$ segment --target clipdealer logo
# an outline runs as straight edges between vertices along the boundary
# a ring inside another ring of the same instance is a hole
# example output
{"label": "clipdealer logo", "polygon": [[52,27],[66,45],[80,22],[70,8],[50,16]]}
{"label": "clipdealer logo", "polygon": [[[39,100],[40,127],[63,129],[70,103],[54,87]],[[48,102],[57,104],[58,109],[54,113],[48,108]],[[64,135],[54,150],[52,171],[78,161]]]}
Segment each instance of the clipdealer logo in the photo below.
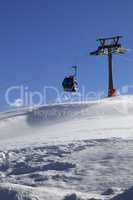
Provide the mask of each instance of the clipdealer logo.
{"label": "clipdealer logo", "polygon": [[[99,103],[103,102],[104,98],[106,101],[106,92],[102,91],[98,93],[91,91],[88,92],[84,86],[82,86],[81,90],[75,93],[75,94],[70,93],[62,92],[58,89],[56,87],[50,86],[44,86],[41,91],[36,91],[31,90],[28,86],[19,85],[21,86],[12,86],[7,89],[5,93],[5,103],[11,107],[28,107],[46,105],[50,102],[48,102],[49,97],[48,99],[49,92],[54,95],[53,103],[58,103],[70,102],[68,103],[74,102],[87,103],[91,103],[95,101]],[[122,99],[121,100],[121,106],[119,102],[120,101],[117,97],[113,97],[110,99],[115,100],[116,104],[112,104],[112,101],[108,101],[108,104],[111,104],[113,111],[122,114],[127,114],[129,111],[124,98]],[[129,90],[133,89],[133,85],[126,85],[121,88],[119,93],[123,94],[125,95],[129,93]],[[100,113],[98,114],[104,115],[104,113]],[[120,95],[117,96],[119,97]]]}
{"label": "clipdealer logo", "polygon": [[[21,85],[19,86],[12,86],[7,89],[5,93],[5,101],[7,105],[12,106],[34,106],[32,105],[38,106],[47,104],[48,102],[49,97],[48,97],[50,92],[54,97],[53,102],[56,103],[60,103],[70,101],[68,102],[78,101],[82,103],[87,102],[91,100],[98,100],[102,99],[105,95],[104,91],[98,93],[91,91],[87,92],[84,86],[82,86],[81,90],[75,93],[70,93],[62,92],[58,89],[56,87],[50,86],[44,86],[42,90],[40,91],[31,90],[28,86],[25,86]],[[17,95],[17,99],[16,97]]]}

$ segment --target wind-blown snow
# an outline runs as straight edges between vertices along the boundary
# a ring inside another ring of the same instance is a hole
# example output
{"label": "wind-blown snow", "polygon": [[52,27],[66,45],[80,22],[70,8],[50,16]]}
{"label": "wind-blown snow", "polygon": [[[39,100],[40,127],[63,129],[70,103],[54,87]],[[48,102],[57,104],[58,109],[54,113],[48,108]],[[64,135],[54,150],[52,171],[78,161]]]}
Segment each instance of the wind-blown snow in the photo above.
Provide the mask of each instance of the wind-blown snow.
{"label": "wind-blown snow", "polygon": [[[132,171],[133,161],[133,96],[121,97],[106,99],[100,101],[81,103],[73,103],[43,106],[36,108],[23,108],[0,114],[0,178],[1,182],[0,187],[0,199],[5,200],[20,200],[20,199],[27,200],[33,199],[46,200],[64,200],[66,196],[70,199],[75,197],[70,195],[75,194],[80,199],[87,200],[91,198],[109,200],[114,196],[133,185]],[[114,191],[107,195],[109,191]],[[3,195],[9,195],[4,197]]]}
{"label": "wind-blown snow", "polygon": [[40,142],[40,140],[44,142],[53,142],[68,141],[82,139],[104,138],[111,137],[118,137],[129,138],[133,136],[132,132],[133,128],[133,122],[132,124],[133,114],[133,97],[126,97],[119,97],[115,99],[107,99],[100,101],[88,103],[81,103],[65,104],[49,106],[46,106],[30,110],[26,109],[22,109],[19,111],[15,111],[1,114],[0,119],[0,131],[1,129],[0,138],[3,145],[4,140],[12,145],[15,141],[25,143],[36,142]]}

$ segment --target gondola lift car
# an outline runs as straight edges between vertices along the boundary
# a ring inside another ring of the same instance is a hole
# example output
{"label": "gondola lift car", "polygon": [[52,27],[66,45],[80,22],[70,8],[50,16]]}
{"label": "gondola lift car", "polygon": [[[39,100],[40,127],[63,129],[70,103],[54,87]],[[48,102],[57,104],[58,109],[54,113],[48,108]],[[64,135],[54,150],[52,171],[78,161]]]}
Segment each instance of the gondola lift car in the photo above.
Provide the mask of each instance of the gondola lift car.
{"label": "gondola lift car", "polygon": [[63,88],[65,92],[77,92],[78,90],[77,74],[77,66],[73,66],[72,68],[74,69],[74,74],[72,75],[66,76],[63,81],[62,84]]}

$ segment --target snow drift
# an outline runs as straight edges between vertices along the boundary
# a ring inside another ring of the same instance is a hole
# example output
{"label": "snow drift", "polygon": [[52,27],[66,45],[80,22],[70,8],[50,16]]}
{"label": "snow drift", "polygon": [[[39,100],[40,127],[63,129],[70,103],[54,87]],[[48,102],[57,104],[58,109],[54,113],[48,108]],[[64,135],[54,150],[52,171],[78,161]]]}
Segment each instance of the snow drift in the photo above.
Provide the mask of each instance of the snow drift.
{"label": "snow drift", "polygon": [[0,140],[3,145],[4,140],[5,141],[9,143],[19,142],[28,143],[28,144],[32,141],[40,142],[40,137],[44,142],[71,141],[69,140],[82,139],[102,138],[111,137],[132,137],[133,123],[132,124],[133,114],[133,97],[125,96],[126,97],[121,97],[106,99],[99,101],[83,103],[77,103],[63,104],[47,106],[42,106],[38,108],[22,108],[22,109],[5,113],[1,113],[0,118]]}

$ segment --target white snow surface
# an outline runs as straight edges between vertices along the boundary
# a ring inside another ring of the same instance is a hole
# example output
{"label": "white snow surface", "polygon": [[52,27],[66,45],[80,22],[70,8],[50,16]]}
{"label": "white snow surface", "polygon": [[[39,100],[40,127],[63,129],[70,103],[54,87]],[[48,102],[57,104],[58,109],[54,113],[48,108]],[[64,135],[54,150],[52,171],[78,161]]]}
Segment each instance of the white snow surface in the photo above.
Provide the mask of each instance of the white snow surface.
{"label": "white snow surface", "polygon": [[[116,200],[126,200],[125,193],[119,197],[118,194],[133,186],[133,100],[133,96],[120,96],[118,97],[89,102],[82,102],[50,105],[33,108],[18,108],[12,111],[6,112],[0,114],[0,199],[1,200],[71,200],[77,199],[87,200],[93,198],[103,200],[109,200],[113,198]],[[114,191],[107,194],[105,196],[105,191]],[[132,195],[132,188],[128,192]],[[73,193],[78,197],[71,196]]]}

